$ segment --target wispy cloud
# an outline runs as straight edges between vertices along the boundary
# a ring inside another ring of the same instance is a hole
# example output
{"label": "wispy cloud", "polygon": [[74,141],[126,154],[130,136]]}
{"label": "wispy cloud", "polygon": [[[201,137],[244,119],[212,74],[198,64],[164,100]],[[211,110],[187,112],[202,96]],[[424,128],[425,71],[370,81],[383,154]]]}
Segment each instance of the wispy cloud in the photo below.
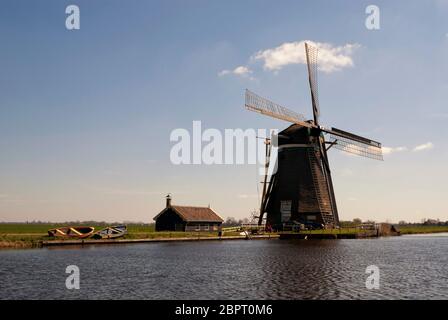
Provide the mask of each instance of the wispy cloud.
{"label": "wispy cloud", "polygon": [[239,66],[232,70],[223,70],[217,74],[220,76],[233,75],[235,75],[248,78],[253,78],[250,76],[252,73],[252,72],[248,67],[244,66]]}
{"label": "wispy cloud", "polygon": [[355,49],[359,48],[360,44],[347,44],[340,46],[335,46],[329,43],[323,43],[310,41],[306,40],[307,41],[288,42],[280,45],[274,48],[259,51],[251,57],[252,61],[263,61],[263,69],[271,71],[278,71],[286,66],[293,64],[306,64],[305,43],[306,42],[313,46],[317,47],[319,51],[318,65],[320,70],[324,72],[329,73],[340,70],[347,67],[352,67],[354,64],[352,58]]}
{"label": "wispy cloud", "polygon": [[414,152],[418,152],[426,150],[429,150],[434,148],[434,146],[432,142],[427,142],[427,143],[416,146],[413,150]]}
{"label": "wispy cloud", "polygon": [[395,153],[403,152],[411,150],[414,152],[418,152],[433,149],[434,147],[433,143],[431,142],[427,142],[427,143],[415,146],[416,147],[411,148],[405,147],[407,146],[395,147],[382,147],[382,151],[384,155],[389,155]]}
{"label": "wispy cloud", "polygon": [[382,151],[384,155],[388,155],[394,153],[406,151],[409,150],[407,149],[409,148],[401,146],[403,147],[382,147]]}
{"label": "wispy cloud", "polygon": [[[410,148],[405,146],[393,147],[388,147],[384,146],[382,147],[382,151],[383,155],[389,155],[404,152],[410,151],[417,152],[433,149],[435,145],[431,142],[427,142],[427,143],[415,146]],[[344,153],[344,154],[349,156],[362,155],[362,151],[356,152],[356,149],[351,148],[351,150],[349,147],[349,153]],[[372,147],[372,151],[377,151],[375,150],[377,149]],[[346,176],[349,171],[344,173]],[[342,171],[341,174],[342,176]]]}

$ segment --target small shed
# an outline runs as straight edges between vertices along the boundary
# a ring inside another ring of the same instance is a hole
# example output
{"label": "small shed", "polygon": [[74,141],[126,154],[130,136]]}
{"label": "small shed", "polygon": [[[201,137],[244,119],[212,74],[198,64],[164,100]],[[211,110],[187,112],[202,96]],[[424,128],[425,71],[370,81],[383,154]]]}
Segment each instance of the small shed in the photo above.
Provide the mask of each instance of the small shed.
{"label": "small shed", "polygon": [[159,214],[154,217],[155,223],[155,231],[220,231],[222,226],[223,220],[216,212],[209,207],[182,206],[172,205],[171,202],[171,197],[169,194],[166,198],[166,207]]}

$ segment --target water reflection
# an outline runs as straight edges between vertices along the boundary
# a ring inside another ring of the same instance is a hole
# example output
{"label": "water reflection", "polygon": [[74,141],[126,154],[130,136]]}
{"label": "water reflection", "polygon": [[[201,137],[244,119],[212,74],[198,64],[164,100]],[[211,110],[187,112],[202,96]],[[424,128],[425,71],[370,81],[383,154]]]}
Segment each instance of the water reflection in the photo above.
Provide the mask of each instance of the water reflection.
{"label": "water reflection", "polygon": [[[51,299],[55,298],[74,299],[78,298],[97,299],[335,299],[448,298],[447,288],[448,262],[447,253],[448,237],[403,237],[368,240],[273,240],[139,244],[127,245],[92,246],[26,250],[0,251],[0,299]],[[65,289],[65,267],[71,264],[77,265],[81,272],[81,289],[73,291]],[[381,290],[369,290],[365,288],[366,266],[376,264],[381,270]]]}

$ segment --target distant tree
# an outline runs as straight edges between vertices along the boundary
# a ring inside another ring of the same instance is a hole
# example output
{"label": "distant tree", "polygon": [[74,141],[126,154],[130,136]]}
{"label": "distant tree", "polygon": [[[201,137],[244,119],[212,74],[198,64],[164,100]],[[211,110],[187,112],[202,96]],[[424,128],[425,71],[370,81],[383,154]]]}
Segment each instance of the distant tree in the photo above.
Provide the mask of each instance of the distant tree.
{"label": "distant tree", "polygon": [[250,217],[250,223],[258,223],[259,215],[259,210],[255,209],[254,208],[251,212]]}
{"label": "distant tree", "polygon": [[353,224],[358,225],[362,223],[362,220],[358,218],[354,218],[353,220]]}
{"label": "distant tree", "polygon": [[423,225],[437,225],[441,222],[437,219],[438,220],[434,219],[425,219],[423,223]]}
{"label": "distant tree", "polygon": [[406,221],[402,220],[397,223],[400,225],[404,225],[408,224]]}
{"label": "distant tree", "polygon": [[229,227],[233,226],[237,226],[238,225],[238,221],[234,218],[233,217],[229,217],[224,221],[223,225]]}

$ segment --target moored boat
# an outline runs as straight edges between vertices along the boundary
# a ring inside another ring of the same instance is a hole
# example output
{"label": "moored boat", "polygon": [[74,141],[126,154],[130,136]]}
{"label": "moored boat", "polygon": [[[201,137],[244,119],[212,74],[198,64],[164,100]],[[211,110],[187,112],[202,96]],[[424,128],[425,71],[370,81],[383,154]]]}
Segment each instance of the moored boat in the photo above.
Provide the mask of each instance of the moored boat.
{"label": "moored boat", "polygon": [[48,230],[48,234],[50,237],[69,238],[74,238],[83,239],[88,237],[92,235],[95,229],[94,227],[84,226],[66,226],[68,227],[63,227],[55,228]]}
{"label": "moored boat", "polygon": [[92,237],[98,239],[108,239],[121,237],[127,234],[127,226],[125,225],[116,225],[118,226],[113,226],[107,227],[94,233]]}

